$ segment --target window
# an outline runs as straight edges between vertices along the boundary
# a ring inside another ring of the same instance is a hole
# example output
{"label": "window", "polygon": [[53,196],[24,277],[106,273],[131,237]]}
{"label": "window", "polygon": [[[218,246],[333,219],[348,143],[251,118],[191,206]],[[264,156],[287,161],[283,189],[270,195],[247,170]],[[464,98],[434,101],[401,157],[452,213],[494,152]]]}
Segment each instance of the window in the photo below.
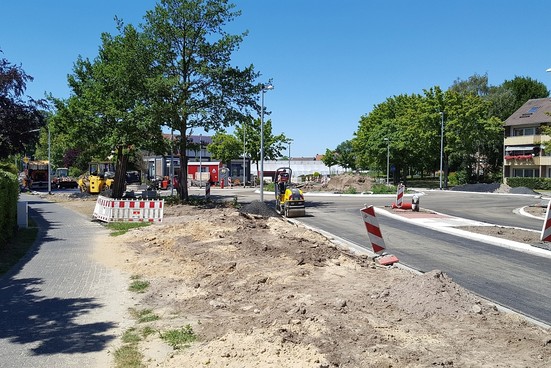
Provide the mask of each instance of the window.
{"label": "window", "polygon": [[513,171],[513,177],[539,177],[539,169],[538,169],[518,168],[517,170],[516,167]]}
{"label": "window", "polygon": [[531,136],[536,135],[536,128],[534,127],[526,127],[522,128],[514,128],[513,131],[513,136]]}

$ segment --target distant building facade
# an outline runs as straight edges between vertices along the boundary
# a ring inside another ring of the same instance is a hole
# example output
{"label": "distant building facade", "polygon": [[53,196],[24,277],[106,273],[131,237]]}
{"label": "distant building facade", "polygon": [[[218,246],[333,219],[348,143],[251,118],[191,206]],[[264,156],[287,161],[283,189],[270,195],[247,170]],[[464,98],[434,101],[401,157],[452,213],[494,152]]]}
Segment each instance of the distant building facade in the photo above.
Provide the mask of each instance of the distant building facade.
{"label": "distant building facade", "polygon": [[504,183],[507,183],[507,179],[513,177],[540,177],[551,178],[551,150],[546,147],[551,144],[551,137],[542,133],[542,127],[551,125],[551,98],[530,99],[524,104],[508,118],[504,121],[504,150],[503,173]]}

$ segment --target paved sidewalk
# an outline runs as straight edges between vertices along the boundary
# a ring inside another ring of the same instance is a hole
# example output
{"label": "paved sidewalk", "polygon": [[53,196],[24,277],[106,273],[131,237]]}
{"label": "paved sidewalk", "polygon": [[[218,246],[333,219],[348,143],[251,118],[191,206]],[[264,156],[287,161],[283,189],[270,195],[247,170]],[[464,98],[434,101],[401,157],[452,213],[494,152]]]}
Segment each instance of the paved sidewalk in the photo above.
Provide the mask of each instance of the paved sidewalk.
{"label": "paved sidewalk", "polygon": [[0,279],[0,367],[105,367],[110,365],[112,352],[116,349],[119,337],[125,327],[128,304],[131,299],[128,290],[128,277],[117,271],[108,268],[98,263],[92,258],[94,242],[108,233],[102,226],[81,215],[54,203],[45,201],[36,196],[22,195],[20,199],[29,203],[29,214],[39,225],[41,230],[34,247],[21,263]]}

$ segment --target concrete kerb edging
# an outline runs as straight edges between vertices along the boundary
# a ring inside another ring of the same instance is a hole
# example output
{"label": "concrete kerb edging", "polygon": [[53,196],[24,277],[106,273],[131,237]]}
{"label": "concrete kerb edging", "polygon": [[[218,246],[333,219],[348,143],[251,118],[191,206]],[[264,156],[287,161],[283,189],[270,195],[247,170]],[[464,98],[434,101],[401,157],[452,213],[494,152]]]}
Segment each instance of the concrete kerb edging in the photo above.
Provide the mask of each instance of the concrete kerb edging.
{"label": "concrete kerb edging", "polygon": [[[469,239],[480,241],[505,248],[541,256],[551,259],[551,251],[535,247],[528,244],[482,234],[475,233],[464,230],[458,229],[452,226],[436,226],[418,221],[412,220],[396,214],[394,214],[387,210],[379,207],[376,208],[376,213],[419,226]],[[435,211],[429,211],[432,213],[444,216],[451,219],[461,219],[459,218],[439,213]],[[496,226],[492,224],[479,223],[479,226]],[[475,227],[476,226],[475,222],[471,221]]]}

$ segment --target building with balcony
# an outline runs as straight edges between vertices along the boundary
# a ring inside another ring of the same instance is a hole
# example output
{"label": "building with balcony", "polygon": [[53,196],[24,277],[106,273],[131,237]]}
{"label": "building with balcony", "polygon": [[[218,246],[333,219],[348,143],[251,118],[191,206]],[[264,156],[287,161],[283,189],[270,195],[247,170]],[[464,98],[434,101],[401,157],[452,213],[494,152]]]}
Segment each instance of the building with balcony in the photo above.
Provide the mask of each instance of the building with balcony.
{"label": "building with balcony", "polygon": [[551,98],[542,98],[540,99],[531,99],[524,104],[508,118],[504,121],[504,152],[503,173],[504,183],[507,183],[507,179],[513,177],[551,177],[551,137],[542,133],[542,127],[551,125]]}

